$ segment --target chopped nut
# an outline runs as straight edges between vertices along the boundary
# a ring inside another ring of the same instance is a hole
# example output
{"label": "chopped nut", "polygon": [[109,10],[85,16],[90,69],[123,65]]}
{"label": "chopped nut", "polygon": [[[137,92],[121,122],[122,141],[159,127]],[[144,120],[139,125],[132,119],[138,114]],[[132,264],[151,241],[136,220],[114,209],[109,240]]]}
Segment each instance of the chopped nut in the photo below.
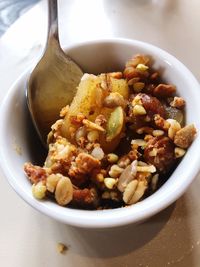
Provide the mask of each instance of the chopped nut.
{"label": "chopped nut", "polygon": [[137,134],[144,134],[142,133],[152,134],[153,132],[153,128],[149,127],[142,127],[136,130]]}
{"label": "chopped nut", "polygon": [[[75,139],[77,143],[78,144],[84,143],[83,142],[83,140],[85,141],[85,137],[86,137],[87,131],[85,126],[81,126],[83,127],[79,127],[75,134]],[[80,138],[84,138],[84,139],[82,139]]]}
{"label": "chopped nut", "polygon": [[[85,146],[85,148],[88,152],[92,150],[95,146],[95,143],[87,143]],[[84,147],[80,145],[81,149],[82,148]]]}
{"label": "chopped nut", "polygon": [[147,94],[143,93],[138,93],[136,97],[140,98],[142,103],[142,105],[146,111],[148,116],[152,119],[155,114],[158,114],[163,117],[165,116],[165,110],[163,104],[157,98]]}
{"label": "chopped nut", "polygon": [[160,84],[153,90],[153,94],[157,97],[161,97],[163,98],[172,96],[176,91],[176,87],[174,85],[166,84]]}
{"label": "chopped nut", "polygon": [[138,166],[148,166],[148,164],[142,161],[138,161]]}
{"label": "chopped nut", "polygon": [[53,163],[59,163],[65,161],[65,162],[69,162],[73,159],[72,158],[76,153],[76,147],[70,143],[64,138],[60,138],[56,140],[56,142],[49,145],[49,152],[47,158],[45,162],[45,167],[52,167]]}
{"label": "chopped nut", "polygon": [[70,125],[69,130],[71,138],[74,138],[76,130],[76,128],[71,126]]}
{"label": "chopped nut", "polygon": [[62,177],[62,175],[58,173],[56,174],[52,174],[48,176],[46,182],[46,186],[48,191],[53,193],[54,192],[58,182]]}
{"label": "chopped nut", "polygon": [[62,176],[62,178],[58,181],[55,192],[55,198],[58,204],[62,206],[66,205],[72,200],[73,196],[73,189],[72,184],[69,178],[67,177]]}
{"label": "chopped nut", "polygon": [[110,193],[109,191],[104,191],[101,196],[103,200],[104,199],[110,199],[111,198]]}
{"label": "chopped nut", "polygon": [[146,146],[147,142],[142,139],[134,139],[131,141],[131,145],[135,145],[139,146],[143,148]]}
{"label": "chopped nut", "polygon": [[75,116],[70,116],[70,120],[72,124],[79,126],[81,125],[83,120],[85,119],[85,115],[84,115],[81,113],[80,113]]}
{"label": "chopped nut", "polygon": [[135,55],[131,60],[127,61],[126,66],[126,67],[131,66],[135,67],[139,64],[141,64],[148,65],[150,61],[150,58],[147,56],[139,54]]}
{"label": "chopped nut", "polygon": [[151,157],[153,157],[157,156],[158,151],[157,148],[153,148],[149,153],[150,158]]}
{"label": "chopped nut", "polygon": [[[86,166],[87,165],[83,163],[83,168],[80,169],[80,167],[76,162],[72,162],[68,173],[73,184],[74,185],[78,187],[85,185],[88,180],[88,178],[87,174],[88,170],[86,169],[85,171]],[[85,172],[83,170],[84,168]]]}
{"label": "chopped nut", "polygon": [[136,95],[132,101],[131,105],[132,103],[132,106],[138,105],[142,105],[141,97],[139,93],[138,95]]}
{"label": "chopped nut", "polygon": [[58,243],[57,246],[57,250],[60,254],[64,254],[65,253],[67,249],[66,245],[65,245],[62,243]]}
{"label": "chopped nut", "polygon": [[60,117],[65,117],[69,110],[69,105],[68,105],[64,107],[63,107],[60,112]]}
{"label": "chopped nut", "polygon": [[157,187],[159,176],[159,174],[156,174],[152,177],[151,182],[151,187],[153,191],[155,191]]}
{"label": "chopped nut", "polygon": [[102,149],[103,148],[97,147],[96,147],[92,150],[91,154],[93,157],[99,160],[102,160],[104,157],[104,153]]}
{"label": "chopped nut", "polygon": [[123,199],[125,203],[130,204],[130,201],[136,190],[138,183],[138,182],[136,179],[132,181],[128,183],[128,184],[125,189],[123,196]]}
{"label": "chopped nut", "polygon": [[158,72],[154,72],[150,77],[150,78],[152,81],[156,81],[159,77],[159,73]]}
{"label": "chopped nut", "polygon": [[170,123],[168,122],[158,114],[157,113],[154,117],[154,121],[156,125],[157,126],[165,131],[169,129],[170,125]]}
{"label": "chopped nut", "polygon": [[118,178],[123,171],[124,169],[119,167],[119,166],[115,164],[116,165],[112,165],[111,170],[110,168],[109,175],[113,178]]}
{"label": "chopped nut", "polygon": [[121,174],[118,181],[118,190],[122,192],[124,192],[125,189],[129,182],[135,178],[137,171],[137,164],[138,164],[137,160],[134,160],[131,164],[127,166]]}
{"label": "chopped nut", "polygon": [[112,153],[111,153],[107,155],[107,158],[108,162],[112,163],[116,163],[117,162],[119,158],[116,154]]}
{"label": "chopped nut", "polygon": [[95,123],[101,126],[106,123],[107,120],[106,119],[104,115],[101,114],[97,116],[95,120]]}
{"label": "chopped nut", "polygon": [[[144,160],[149,164],[150,164],[154,165],[159,172],[167,173],[173,166],[175,162],[174,151],[174,145],[172,141],[172,140],[165,136],[161,136],[159,137],[152,137],[148,142],[146,148],[145,146],[144,155]],[[157,153],[156,156],[150,156],[150,152],[151,153],[153,149],[157,149]]]}
{"label": "chopped nut", "polygon": [[136,67],[136,69],[141,71],[145,71],[149,69],[149,67],[143,64],[138,64]]}
{"label": "chopped nut", "polygon": [[152,140],[153,136],[149,134],[148,134],[146,135],[145,135],[144,139],[147,143],[151,138]]}
{"label": "chopped nut", "polygon": [[130,86],[134,84],[135,83],[139,82],[140,78],[138,77],[134,77],[136,78],[133,78],[128,81],[128,85]]}
{"label": "chopped nut", "polygon": [[123,74],[124,74],[124,77],[128,80],[133,79],[131,78],[139,77],[140,76],[138,70],[137,71],[134,67],[130,66],[128,67],[126,67]]}
{"label": "chopped nut", "polygon": [[183,98],[179,97],[174,97],[173,101],[171,103],[170,101],[170,106],[176,108],[181,109],[185,107],[185,100]]}
{"label": "chopped nut", "polygon": [[103,104],[105,107],[112,108],[120,106],[124,107],[126,106],[126,102],[123,96],[117,92],[113,92],[112,94],[112,92],[104,99]]}
{"label": "chopped nut", "polygon": [[137,93],[141,92],[145,85],[143,82],[137,82],[133,84],[133,88],[136,93]]}
{"label": "chopped nut", "polygon": [[150,116],[146,115],[144,119],[146,123],[147,122],[150,122],[151,120]]}
{"label": "chopped nut", "polygon": [[132,110],[134,115],[136,116],[141,115],[145,115],[146,113],[146,111],[142,105],[136,105],[132,108],[134,109]]}
{"label": "chopped nut", "polygon": [[98,173],[96,176],[96,181],[101,183],[102,182],[104,181],[104,175],[102,173]]}
{"label": "chopped nut", "polygon": [[148,172],[152,173],[156,172],[156,170],[155,166],[151,165],[147,165],[149,166],[137,166],[137,171],[140,172]]}
{"label": "chopped nut", "polygon": [[93,142],[95,142],[99,140],[99,132],[95,130],[88,132],[87,137],[88,141],[92,143]]}
{"label": "chopped nut", "polygon": [[56,121],[51,127],[51,131],[48,133],[47,138],[47,144],[53,143],[55,139],[56,140],[59,136],[63,135],[61,133],[61,129],[63,125],[63,119],[60,119]]}
{"label": "chopped nut", "polygon": [[41,181],[36,184],[33,184],[32,187],[32,193],[35,198],[39,199],[43,199],[46,195],[46,189],[47,189],[43,182]]}
{"label": "chopped nut", "polygon": [[127,155],[122,156],[119,160],[118,163],[117,163],[120,168],[126,168],[130,163],[131,162],[129,156]]}
{"label": "chopped nut", "polygon": [[123,199],[126,204],[133,204],[140,200],[142,196],[143,196],[145,191],[147,187],[147,183],[145,181],[141,181],[133,180],[127,186],[125,190],[123,195]]}
{"label": "chopped nut", "polygon": [[112,178],[108,177],[109,178],[105,178],[104,181],[105,186],[109,189],[113,189],[117,182],[117,179]]}
{"label": "chopped nut", "polygon": [[121,199],[121,197],[120,197],[118,192],[114,191],[111,191],[110,194],[110,198],[115,201],[120,201]]}
{"label": "chopped nut", "polygon": [[175,149],[175,157],[178,158],[183,157],[186,152],[184,149],[177,147]]}
{"label": "chopped nut", "polygon": [[152,133],[154,137],[160,136],[164,135],[164,131],[160,130],[153,130],[153,132]]}
{"label": "chopped nut", "polygon": [[79,173],[87,174],[91,172],[91,171],[100,167],[100,161],[96,158],[91,155],[90,155],[86,153],[81,153],[76,157],[75,162],[77,164],[77,168]]}
{"label": "chopped nut", "polygon": [[138,158],[139,153],[138,153],[137,149],[132,148],[132,149],[128,154],[129,159],[132,161],[139,159]]}
{"label": "chopped nut", "polygon": [[168,134],[169,138],[173,140],[176,133],[176,132],[180,130],[181,128],[180,124],[175,120],[173,119],[167,119],[167,122],[171,123],[170,124],[170,126],[168,130]]}
{"label": "chopped nut", "polygon": [[36,184],[40,181],[45,180],[46,180],[46,179],[48,175],[47,168],[43,168],[39,166],[36,166],[30,163],[25,163],[24,166],[24,170],[26,174],[31,182],[31,183]]}
{"label": "chopped nut", "polygon": [[106,91],[109,90],[109,86],[107,80],[107,75],[106,74],[102,74],[101,76],[102,78],[100,86],[102,89]]}
{"label": "chopped nut", "polygon": [[112,72],[107,74],[109,75],[109,76],[116,79],[121,79],[123,76],[122,72]]}
{"label": "chopped nut", "polygon": [[105,129],[99,125],[90,121],[86,119],[82,119],[84,120],[82,121],[84,125],[88,128],[92,130],[95,130],[103,132],[105,131]]}
{"label": "chopped nut", "polygon": [[196,129],[193,124],[192,124],[184,127],[178,131],[177,131],[175,136],[174,139],[174,143],[178,146],[182,148],[188,148],[192,142],[197,132]]}
{"label": "chopped nut", "polygon": [[92,188],[76,189],[74,189],[73,194],[73,203],[74,203],[80,207],[85,208],[97,208],[99,200],[98,193],[97,195],[97,191],[93,186]]}

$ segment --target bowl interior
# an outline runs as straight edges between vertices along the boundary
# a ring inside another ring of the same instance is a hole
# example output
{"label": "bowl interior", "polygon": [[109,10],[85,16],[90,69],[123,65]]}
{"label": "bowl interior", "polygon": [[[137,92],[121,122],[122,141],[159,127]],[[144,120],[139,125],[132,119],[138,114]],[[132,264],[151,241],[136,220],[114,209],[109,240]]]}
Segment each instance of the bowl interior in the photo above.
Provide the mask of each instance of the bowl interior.
{"label": "bowl interior", "polygon": [[[1,166],[9,182],[17,193],[30,204],[35,208],[48,215],[63,222],[77,226],[94,228],[103,227],[111,227],[126,224],[144,219],[166,207],[174,201],[184,192],[199,170],[200,153],[197,152],[200,146],[200,136],[197,136],[186,155],[169,179],[158,191],[148,198],[127,209],[120,209],[100,211],[91,211],[75,210],[61,207],[54,203],[47,200],[43,201],[35,200],[32,196],[30,184],[23,172],[23,163],[29,161],[39,164],[44,159],[45,153],[37,138],[28,113],[26,105],[25,91],[26,81],[31,70],[27,70],[18,80],[10,90],[1,108],[1,112],[0,117],[2,126],[0,131],[1,161]],[[95,42],[80,44],[66,49],[66,51],[82,68],[84,72],[93,73],[97,73],[122,70],[126,61],[131,58],[134,54],[141,53],[150,55],[154,60],[154,67],[160,70],[165,81],[176,85],[179,93],[185,99],[187,104],[186,111],[186,123],[195,123],[195,126],[200,129],[199,117],[200,113],[200,107],[199,103],[200,95],[200,89],[198,83],[189,71],[178,61],[167,53],[150,45],[135,41],[123,40],[106,40],[108,41]]]}

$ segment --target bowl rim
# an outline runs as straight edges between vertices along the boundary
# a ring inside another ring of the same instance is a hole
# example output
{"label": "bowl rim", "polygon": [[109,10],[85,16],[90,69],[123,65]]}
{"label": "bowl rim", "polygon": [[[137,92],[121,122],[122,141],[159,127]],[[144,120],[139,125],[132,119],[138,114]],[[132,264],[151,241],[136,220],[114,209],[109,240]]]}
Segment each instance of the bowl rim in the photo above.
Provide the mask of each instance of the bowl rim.
{"label": "bowl rim", "polygon": [[[29,194],[15,180],[12,172],[7,164],[6,157],[4,153],[4,149],[0,149],[0,166],[8,182],[18,195],[34,208],[44,214],[61,222],[74,226],[86,228],[107,228],[125,225],[142,221],[156,214],[177,200],[185,191],[192,182],[200,170],[200,153],[195,155],[195,157],[191,163],[191,167],[183,174],[181,179],[177,179],[174,187],[171,186],[163,195],[158,193],[163,191],[162,187],[152,195],[140,202],[127,208],[121,208],[106,210],[96,210],[92,211],[66,208],[67,207],[61,207],[57,204],[49,206],[49,201],[39,201],[35,199],[30,195],[31,189]],[[193,85],[191,90],[196,90],[196,95],[200,97],[200,85],[192,73],[180,61],[170,54],[162,49],[148,43],[136,40],[121,38],[106,38],[104,39],[87,41],[79,43],[66,47],[65,51],[69,51],[83,46],[108,43],[113,44],[119,43],[126,45],[140,46],[150,51],[156,51],[160,57],[167,60],[180,68],[180,70],[184,72]],[[6,118],[5,114],[9,107],[9,104],[20,82],[27,78],[27,76],[32,68],[31,66],[21,74],[8,91],[2,102],[0,109],[0,120],[4,126],[6,123]],[[4,147],[4,139],[7,135],[4,131],[4,127],[0,127],[0,148]],[[200,136],[197,136],[195,142],[200,145]],[[157,200],[159,195],[159,201],[154,201]]]}

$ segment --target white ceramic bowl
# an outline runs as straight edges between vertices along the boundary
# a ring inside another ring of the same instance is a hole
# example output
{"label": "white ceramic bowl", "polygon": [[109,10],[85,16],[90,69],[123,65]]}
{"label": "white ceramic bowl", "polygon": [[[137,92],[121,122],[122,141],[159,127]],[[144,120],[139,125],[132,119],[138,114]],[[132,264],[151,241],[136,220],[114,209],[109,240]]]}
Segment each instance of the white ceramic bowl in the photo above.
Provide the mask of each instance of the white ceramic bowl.
{"label": "white ceramic bowl", "polygon": [[[0,162],[6,178],[15,191],[27,202],[32,206],[41,212],[57,220],[71,225],[89,228],[105,228],[135,223],[145,219],[157,213],[168,206],[182,195],[191,183],[199,171],[200,165],[200,134],[198,134],[195,140],[178,166],[169,179],[159,190],[149,197],[142,201],[127,208],[121,208],[110,210],[89,211],[73,209],[62,207],[48,200],[43,201],[39,201],[33,198],[31,191],[31,185],[23,173],[23,163],[29,161],[33,161],[40,156],[38,144],[33,134],[35,134],[31,125],[26,106],[25,91],[25,83],[30,72],[30,68],[18,79],[9,91],[1,107],[0,114]],[[174,57],[162,50],[149,44],[133,40],[119,39],[111,39],[78,44],[66,49],[67,53],[82,67],[85,72],[92,73],[98,73],[110,71],[116,71],[122,68],[127,60],[136,53],[144,53],[152,56],[155,60],[154,67],[162,70],[163,78],[169,83],[175,84],[179,93],[186,101],[186,123],[194,123],[198,130],[200,129],[200,86],[194,77],[188,69]]]}

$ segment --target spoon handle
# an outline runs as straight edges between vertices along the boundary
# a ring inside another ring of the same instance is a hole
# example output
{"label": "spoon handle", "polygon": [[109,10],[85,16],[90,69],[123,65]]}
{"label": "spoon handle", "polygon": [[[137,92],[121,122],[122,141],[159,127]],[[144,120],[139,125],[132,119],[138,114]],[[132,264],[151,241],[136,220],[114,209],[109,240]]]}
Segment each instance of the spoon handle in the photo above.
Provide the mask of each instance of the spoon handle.
{"label": "spoon handle", "polygon": [[48,0],[48,37],[47,41],[48,43],[53,36],[59,43],[58,30],[58,9],[57,0]]}

